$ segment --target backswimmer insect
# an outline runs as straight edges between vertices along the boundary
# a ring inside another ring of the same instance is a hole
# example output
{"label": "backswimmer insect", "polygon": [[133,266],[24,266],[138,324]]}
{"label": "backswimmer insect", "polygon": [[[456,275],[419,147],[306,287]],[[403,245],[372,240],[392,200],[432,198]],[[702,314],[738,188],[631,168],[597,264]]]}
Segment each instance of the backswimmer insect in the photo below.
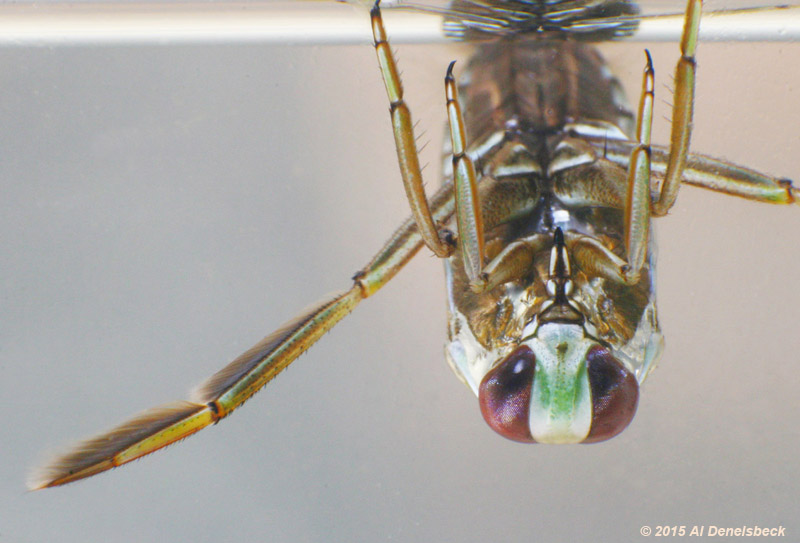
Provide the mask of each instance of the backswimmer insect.
{"label": "backswimmer insect", "polygon": [[[425,244],[446,261],[450,323],[447,358],[457,375],[477,394],[485,420],[499,433],[517,441],[557,443],[595,442],[612,437],[624,429],[635,413],[640,385],[659,357],[662,341],[655,310],[650,217],[664,215],[673,204],[681,181],[759,201],[788,204],[797,201],[798,191],[790,182],[689,152],[697,27],[700,20],[700,1],[689,2],[676,77],[673,135],[669,148],[649,144],[653,104],[653,69],[648,59],[637,113],[627,108],[618,85],[592,47],[568,32],[566,15],[577,13],[589,38],[603,39],[628,30],[614,11],[610,29],[599,15],[587,26],[586,2],[561,2],[530,18],[530,4],[511,2],[513,16],[524,12],[532,33],[522,39],[518,28],[502,39],[486,42],[465,68],[457,91],[451,63],[446,80],[447,106],[451,129],[452,178],[428,203],[422,187],[412,127],[377,5],[371,14],[376,47],[392,108],[398,154],[413,214],[344,294],[316,305],[263,340],[201,386],[191,402],[178,402],[150,410],[108,433],[88,441],[44,468],[31,486],[38,488],[60,485],[116,467],[175,442],[227,416],[303,352],[366,297],[378,290]],[[493,33],[494,28],[475,15],[475,5],[498,6],[467,2],[455,4],[450,12],[467,14],[458,33]],[[624,2],[595,5],[599,13],[609,6],[635,16],[634,5]]]}

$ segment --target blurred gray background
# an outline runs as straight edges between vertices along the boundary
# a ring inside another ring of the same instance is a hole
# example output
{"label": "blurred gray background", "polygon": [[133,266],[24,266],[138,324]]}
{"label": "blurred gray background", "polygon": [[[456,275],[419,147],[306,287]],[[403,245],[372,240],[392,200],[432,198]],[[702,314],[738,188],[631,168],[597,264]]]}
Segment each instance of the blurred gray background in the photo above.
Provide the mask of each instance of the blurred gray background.
{"label": "blurred gray background", "polygon": [[[20,48],[0,49],[0,484],[0,542],[157,541],[640,541],[642,525],[786,526],[787,540],[799,539],[798,498],[800,315],[800,208],[774,207],[686,188],[669,217],[657,221],[659,249],[659,309],[668,348],[642,392],[638,414],[628,431],[610,442],[591,446],[525,446],[503,440],[485,426],[472,394],[451,373],[444,360],[445,317],[442,267],[427,251],[260,394],[223,423],[138,463],[64,488],[27,493],[23,484],[30,467],[67,442],[105,429],[147,407],[176,399],[310,302],[350,284],[349,277],[371,257],[407,213],[397,167],[385,97],[372,48],[360,47],[284,47],[255,45]],[[693,149],[789,177],[800,178],[799,45],[701,45]],[[403,46],[398,48],[409,99],[425,149],[429,187],[438,184],[439,148],[445,117],[441,82],[449,59],[465,59],[466,48]],[[671,78],[678,45],[652,46],[658,78],[655,141],[667,141]],[[644,57],[641,44],[618,44],[603,50],[633,96],[638,92]]]}

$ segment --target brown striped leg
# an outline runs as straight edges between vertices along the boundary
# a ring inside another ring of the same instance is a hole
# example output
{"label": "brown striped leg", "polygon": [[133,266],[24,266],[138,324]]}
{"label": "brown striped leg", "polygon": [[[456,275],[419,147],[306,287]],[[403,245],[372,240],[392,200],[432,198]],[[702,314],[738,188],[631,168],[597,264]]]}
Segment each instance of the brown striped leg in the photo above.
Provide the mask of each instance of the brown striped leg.
{"label": "brown striped leg", "polygon": [[431,214],[425,193],[410,111],[404,100],[402,84],[390,46],[388,42],[379,7],[379,2],[376,2],[371,12],[371,16],[374,45],[390,103],[390,110],[400,170],[411,211],[425,244],[440,258],[448,257],[452,253],[453,249],[444,236],[440,236]]}
{"label": "brown striped leg", "polygon": [[654,93],[654,74],[650,54],[646,50],[647,62],[643,80],[643,86],[637,118],[637,145],[631,154],[628,170],[628,187],[625,211],[625,239],[628,267],[625,274],[630,283],[636,283],[646,258],[649,241],[649,232],[651,204],[650,181],[650,140]]}
{"label": "brown striped leg", "polygon": [[478,281],[484,263],[484,230],[476,172],[473,161],[466,153],[466,130],[457,95],[457,87],[452,72],[455,61],[449,64],[445,80],[446,101],[450,128],[456,210],[458,240],[460,245],[464,266],[468,279],[472,282]]}
{"label": "brown striped leg", "polygon": [[688,157],[691,135],[695,86],[696,64],[695,57],[702,6],[702,0],[689,0],[687,7],[685,21],[681,41],[681,57],[676,67],[675,76],[675,90],[672,114],[672,126],[669,156],[666,172],[659,196],[652,206],[653,216],[664,216],[675,202]]}

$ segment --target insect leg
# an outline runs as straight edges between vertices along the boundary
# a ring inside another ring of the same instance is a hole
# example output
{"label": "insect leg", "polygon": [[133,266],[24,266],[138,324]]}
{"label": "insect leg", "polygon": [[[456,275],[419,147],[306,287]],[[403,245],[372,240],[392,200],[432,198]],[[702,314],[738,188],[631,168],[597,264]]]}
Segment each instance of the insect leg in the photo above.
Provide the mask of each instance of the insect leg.
{"label": "insect leg", "polygon": [[425,244],[440,258],[445,258],[452,253],[453,248],[438,231],[434,223],[425,193],[410,111],[404,100],[402,84],[388,41],[377,0],[371,11],[371,16],[374,45],[390,103],[390,112],[401,175],[411,210]]}
{"label": "insect leg", "polygon": [[[421,247],[423,242],[413,218],[409,218],[395,233],[368,265],[354,277],[354,285],[346,291],[311,307],[269,335],[210,378],[193,392],[190,401],[175,402],[150,409],[105,433],[77,444],[72,450],[58,457],[34,472],[28,487],[35,489],[61,485],[97,474],[137,459],[187,437],[227,416],[263,387],[354,309],[359,302],[381,288],[406,264]],[[452,187],[448,186],[441,189],[432,199],[434,220],[447,221],[453,212]]]}
{"label": "insect leg", "polygon": [[[792,182],[788,179],[771,176],[715,158],[697,154],[690,154],[688,158],[682,181],[687,184],[759,202],[778,204],[788,204],[795,203],[800,205],[800,188],[793,186]],[[654,172],[658,170],[660,165],[666,158],[667,150],[659,147],[653,147]]]}
{"label": "insect leg", "polygon": [[630,268],[627,262],[615,254],[595,238],[567,232],[565,238],[566,244],[579,269],[590,276],[599,276],[620,284],[631,284],[625,272]]}
{"label": "insect leg", "polygon": [[675,202],[688,157],[692,125],[696,67],[695,54],[703,0],[689,0],[687,7],[681,42],[681,58],[678,62],[675,73],[675,87],[669,157],[666,172],[659,196],[653,205],[652,211],[655,216],[664,216]]}
{"label": "insect leg", "polygon": [[552,235],[540,233],[513,242],[508,245],[484,267],[477,280],[470,282],[470,288],[477,293],[490,291],[499,285],[519,279],[529,273],[533,263],[535,254],[552,243]]}
{"label": "insect leg", "polygon": [[455,195],[458,238],[464,263],[464,268],[468,278],[473,282],[477,281],[484,263],[484,231],[480,201],[477,185],[477,176],[473,161],[466,153],[466,131],[457,95],[457,88],[452,72],[455,61],[449,64],[445,80],[446,100],[450,129]]}
{"label": "insect leg", "polygon": [[646,50],[647,62],[643,80],[643,88],[639,108],[637,124],[637,138],[638,144],[632,151],[628,168],[628,186],[625,210],[625,241],[627,257],[629,267],[626,274],[631,283],[636,282],[646,257],[649,240],[649,231],[651,204],[650,181],[650,140],[654,93],[654,74],[650,54]]}
{"label": "insect leg", "polygon": [[[681,181],[686,184],[763,203],[784,204],[800,203],[800,188],[792,185],[791,180],[766,174],[710,156],[692,153],[687,158]],[[605,158],[623,167],[628,167],[634,145],[629,142],[586,138],[595,149],[602,151]],[[670,151],[666,146],[651,145],[651,175],[657,178],[664,178]]]}

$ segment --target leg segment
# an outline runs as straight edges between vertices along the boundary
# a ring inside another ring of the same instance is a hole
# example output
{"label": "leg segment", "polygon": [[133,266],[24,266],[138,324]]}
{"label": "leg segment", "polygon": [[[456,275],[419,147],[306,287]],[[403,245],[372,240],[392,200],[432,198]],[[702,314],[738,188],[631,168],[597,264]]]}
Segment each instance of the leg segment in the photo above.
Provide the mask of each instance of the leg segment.
{"label": "leg segment", "polygon": [[[794,186],[791,180],[766,175],[750,169],[707,156],[692,153],[688,158],[682,181],[687,184],[759,202],[777,204],[800,204],[800,188]],[[654,163],[663,170],[663,161],[666,157],[667,151],[661,148],[653,148]]]}
{"label": "leg segment", "polygon": [[552,235],[540,233],[514,241],[508,245],[484,267],[477,280],[469,282],[471,290],[476,293],[488,292],[502,284],[520,279],[529,273],[533,265],[535,254],[552,243]]}
{"label": "leg segment", "polygon": [[[800,187],[793,186],[790,180],[769,175],[713,157],[694,153],[688,155],[682,178],[683,183],[763,203],[780,204],[800,204]],[[631,155],[636,145],[628,141],[608,140],[601,138],[585,138],[605,158],[625,168],[629,167]],[[661,179],[665,176],[670,150],[664,146],[651,145],[651,174]]]}
{"label": "leg segment", "polygon": [[[311,307],[262,340],[202,384],[191,396],[191,401],[179,401],[148,410],[108,432],[77,444],[71,451],[54,459],[35,473],[29,485],[33,489],[63,485],[119,466],[158,450],[187,437],[227,416],[263,387],[353,310],[360,301],[374,293],[390,280],[422,246],[423,242],[414,219],[410,218],[397,231],[370,263],[356,275],[354,285],[347,291]],[[440,190],[432,199],[433,219],[446,222],[453,212],[452,186]]]}
{"label": "leg segment", "polygon": [[646,258],[649,240],[650,208],[651,204],[650,181],[650,139],[654,94],[654,74],[650,55],[647,51],[647,65],[644,73],[642,94],[638,111],[637,132],[638,145],[632,152],[628,168],[628,187],[625,211],[625,243],[629,268],[625,273],[631,284],[637,282],[642,267]]}
{"label": "leg segment", "polygon": [[484,261],[484,233],[482,215],[475,168],[471,158],[466,153],[466,131],[457,96],[457,88],[452,72],[455,61],[449,64],[445,80],[446,98],[451,137],[458,238],[467,277],[473,282],[478,280]]}
{"label": "leg segment", "polygon": [[410,111],[404,101],[402,83],[386,35],[377,1],[371,12],[372,28],[375,48],[390,103],[390,112],[401,174],[411,210],[425,244],[440,258],[444,258],[452,254],[452,247],[440,236],[434,223],[425,193]]}
{"label": "leg segment", "polygon": [[637,119],[637,145],[630,150],[627,163],[628,173],[627,191],[624,211],[625,239],[627,262],[618,257],[594,240],[580,236],[567,239],[567,243],[582,270],[593,272],[617,282],[632,284],[638,282],[640,273],[646,259],[649,242],[649,229],[652,204],[650,186],[651,162],[651,150],[650,143],[654,94],[654,73],[650,54],[646,50],[647,60],[643,78],[643,85]]}
{"label": "leg segment", "polygon": [[675,75],[675,87],[669,157],[666,173],[658,199],[654,202],[652,211],[655,216],[664,216],[675,202],[688,157],[692,125],[696,67],[695,56],[702,4],[702,0],[689,0],[681,42],[681,58],[677,65]]}
{"label": "leg segment", "polygon": [[614,282],[622,284],[631,284],[626,276],[626,272],[630,267],[627,262],[616,255],[599,241],[593,237],[567,233],[565,242],[570,253],[581,270],[588,275],[603,277]]}

